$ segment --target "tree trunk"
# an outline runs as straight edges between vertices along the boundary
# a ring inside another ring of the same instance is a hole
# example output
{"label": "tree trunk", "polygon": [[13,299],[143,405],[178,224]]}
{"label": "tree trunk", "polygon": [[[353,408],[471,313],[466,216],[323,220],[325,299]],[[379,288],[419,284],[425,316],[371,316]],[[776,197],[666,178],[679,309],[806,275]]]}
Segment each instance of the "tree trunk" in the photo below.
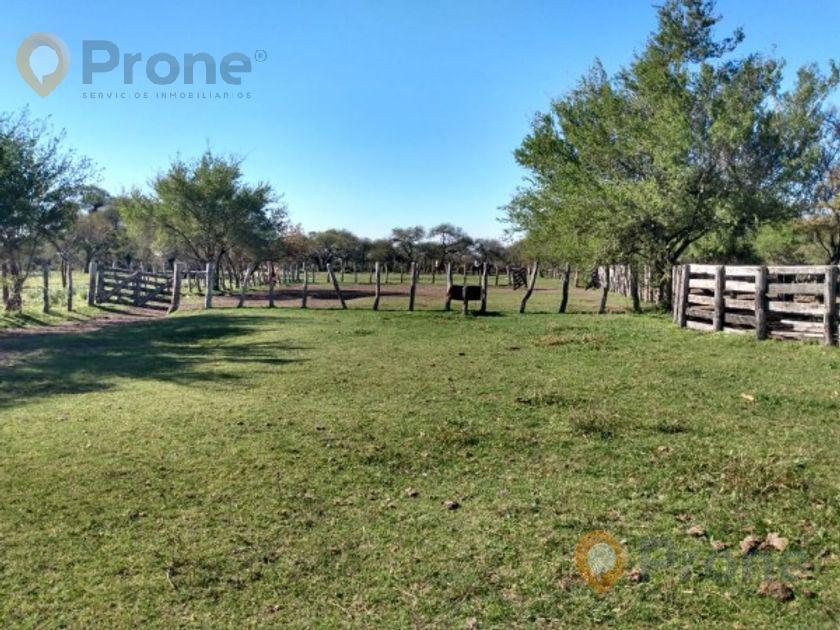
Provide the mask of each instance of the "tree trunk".
{"label": "tree trunk", "polygon": [[610,266],[605,264],[604,271],[604,280],[602,288],[602,292],[598,312],[598,314],[606,314],[606,309],[607,301],[610,285]]}
{"label": "tree trunk", "polygon": [[558,311],[560,313],[565,313],[567,308],[569,292],[570,271],[570,264],[566,263],[562,276],[561,299]]}
{"label": "tree trunk", "polygon": [[630,275],[629,284],[630,295],[632,302],[632,310],[637,313],[641,312],[641,304],[637,274],[637,269],[632,265],[629,270]]}
{"label": "tree trunk", "polygon": [[3,263],[0,267],[0,283],[2,286],[2,303],[5,310],[7,306],[9,301],[8,271],[8,267],[6,263]]}

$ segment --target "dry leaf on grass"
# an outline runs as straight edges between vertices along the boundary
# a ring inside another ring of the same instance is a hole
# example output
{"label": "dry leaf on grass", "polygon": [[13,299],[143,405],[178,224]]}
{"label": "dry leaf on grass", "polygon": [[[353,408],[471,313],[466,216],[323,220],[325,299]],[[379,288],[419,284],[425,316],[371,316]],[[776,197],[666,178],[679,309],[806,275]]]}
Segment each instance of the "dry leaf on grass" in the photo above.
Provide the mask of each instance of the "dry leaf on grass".
{"label": "dry leaf on grass", "polygon": [[771,547],[782,553],[789,546],[789,541],[787,538],[781,537],[775,531],[767,534],[766,538],[762,545],[762,548],[766,548]]}
{"label": "dry leaf on grass", "polygon": [[725,550],[728,546],[728,544],[722,541],[714,540],[709,543],[714,550],[719,552]]}
{"label": "dry leaf on grass", "polygon": [[702,537],[706,535],[706,529],[703,525],[695,524],[688,528],[687,533],[692,536],[697,537]]}
{"label": "dry leaf on grass", "polygon": [[460,504],[458,501],[452,500],[448,500],[444,502],[444,506],[449,510],[456,510],[460,508]]}
{"label": "dry leaf on grass", "polygon": [[627,579],[632,582],[639,583],[647,581],[648,577],[647,573],[643,572],[640,568],[637,567],[627,572]]}
{"label": "dry leaf on grass", "polygon": [[748,555],[757,549],[760,545],[762,541],[759,537],[750,535],[745,538],[741,541],[739,545],[741,553],[744,556]]}
{"label": "dry leaf on grass", "polygon": [[407,497],[414,498],[418,496],[419,496],[419,492],[415,489],[412,487],[410,487],[405,490],[405,494]]}
{"label": "dry leaf on grass", "polygon": [[770,579],[762,582],[759,586],[757,592],[760,595],[773,598],[781,602],[791,601],[794,597],[793,591],[790,586],[780,580]]}
{"label": "dry leaf on grass", "polygon": [[755,398],[752,394],[741,393],[740,395],[741,399],[745,401],[746,402],[753,403],[755,402]]}
{"label": "dry leaf on grass", "polygon": [[677,521],[682,522],[684,523],[689,521],[692,520],[692,516],[686,513],[676,514],[675,518]]}

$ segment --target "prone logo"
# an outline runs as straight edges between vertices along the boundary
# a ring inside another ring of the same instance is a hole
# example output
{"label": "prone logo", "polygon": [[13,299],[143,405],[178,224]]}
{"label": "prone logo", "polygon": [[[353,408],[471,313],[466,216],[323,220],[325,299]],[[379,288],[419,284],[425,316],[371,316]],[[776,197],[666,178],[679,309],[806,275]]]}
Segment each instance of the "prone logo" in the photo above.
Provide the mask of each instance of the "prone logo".
{"label": "prone logo", "polygon": [[68,71],[70,58],[68,49],[64,41],[56,35],[45,33],[36,33],[25,38],[19,47],[16,56],[16,65],[22,77],[36,93],[43,97],[48,96],[61,82],[66,76]]}
{"label": "prone logo", "polygon": [[[82,40],[82,82],[86,85],[92,85],[96,76],[111,73],[122,67],[122,79],[124,84],[133,85],[138,74],[145,73],[146,80],[156,85],[170,85],[181,79],[185,85],[194,85],[197,79],[205,85],[216,85],[219,79],[229,85],[242,85],[242,75],[252,73],[252,63],[250,57],[240,52],[227,53],[219,61],[208,52],[184,53],[180,58],[168,52],[157,52],[145,58],[141,52],[122,53],[115,42],[108,40]],[[21,76],[37,94],[45,98],[58,86],[67,75],[70,62],[68,47],[60,37],[46,33],[34,33],[23,40],[17,51],[16,63]],[[265,61],[265,51],[259,50],[257,61]],[[137,71],[138,63],[142,69]]]}
{"label": "prone logo", "polygon": [[[214,85],[217,81],[217,67],[220,78],[226,83],[232,85],[240,85],[242,81],[240,74],[250,73],[252,69],[250,58],[243,53],[235,52],[225,55],[218,64],[213,56],[205,52],[183,54],[183,82],[188,85],[194,84],[197,64],[203,67],[204,84]],[[118,68],[120,64],[120,50],[114,42],[107,40],[84,40],[83,45],[83,83],[89,85],[93,83],[94,75],[108,73]],[[181,74],[181,64],[176,56],[165,52],[158,52],[148,57],[144,63],[146,78],[152,83],[158,85],[169,85],[177,81]],[[135,78],[135,66],[144,59],[142,53],[126,53],[122,55],[123,81],[126,85],[133,85]]]}

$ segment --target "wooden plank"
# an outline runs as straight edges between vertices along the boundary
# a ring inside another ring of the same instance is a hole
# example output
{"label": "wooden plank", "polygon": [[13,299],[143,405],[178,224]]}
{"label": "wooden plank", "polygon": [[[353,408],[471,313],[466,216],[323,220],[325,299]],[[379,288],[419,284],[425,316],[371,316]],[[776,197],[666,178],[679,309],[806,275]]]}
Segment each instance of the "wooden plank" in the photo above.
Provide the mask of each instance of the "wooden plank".
{"label": "wooden plank", "polygon": [[748,300],[726,297],[725,297],[724,301],[726,309],[734,309],[747,310],[754,311],[755,307],[755,300]]}
{"label": "wooden plank", "polygon": [[697,318],[712,321],[714,316],[714,312],[713,310],[694,307],[688,307],[686,311],[688,317],[693,318]]}
{"label": "wooden plank", "polygon": [[816,303],[808,303],[808,304],[793,302],[769,301],[768,305],[771,312],[782,313],[789,313],[805,315],[823,316],[823,305]]}
{"label": "wooden plank", "polygon": [[446,262],[446,294],[444,308],[445,311],[449,311],[451,308],[451,297],[450,293],[453,285],[453,271],[451,262]]}
{"label": "wooden plank", "polygon": [[96,262],[92,261],[89,266],[88,272],[89,274],[88,282],[87,305],[91,307],[95,305],[96,293],[97,280],[98,266]]}
{"label": "wooden plank", "polygon": [[739,326],[747,326],[751,328],[756,328],[756,319],[755,315],[750,315],[731,313],[724,313],[724,322],[727,324],[731,324]]}
{"label": "wooden plank", "polygon": [[418,274],[418,268],[416,262],[412,261],[410,267],[410,275],[409,300],[408,311],[414,311]]}
{"label": "wooden plank", "polygon": [[797,340],[799,341],[812,340],[816,341],[822,339],[822,334],[820,333],[813,334],[809,333],[794,331],[774,330],[769,333],[771,338],[783,340]]}
{"label": "wooden plank", "polygon": [[375,286],[375,290],[373,303],[372,308],[376,312],[379,308],[381,293],[381,274],[380,263],[376,262],[374,266]]}
{"label": "wooden plank", "polygon": [[679,323],[680,327],[685,327],[687,320],[689,286],[691,273],[691,265],[687,264],[682,267],[680,288],[681,292],[680,298]]}
{"label": "wooden plank", "polygon": [[714,274],[717,267],[717,265],[707,264],[692,264],[692,274],[707,274],[711,275]]}
{"label": "wooden plank", "polygon": [[727,279],[725,285],[725,290],[730,291],[754,292],[756,285],[752,282],[739,281],[735,280],[731,280]]}
{"label": "wooden plank", "polygon": [[715,298],[712,296],[696,294],[689,294],[688,299],[689,304],[697,304],[704,305],[713,306],[715,302]]}
{"label": "wooden plank", "polygon": [[758,270],[755,281],[755,332],[757,340],[762,340],[767,338],[768,327],[767,323],[768,305],[767,296],[768,274],[766,266],[761,266]]}
{"label": "wooden plank", "polygon": [[787,295],[795,295],[799,294],[810,295],[823,295],[824,289],[824,283],[770,283],[768,286],[768,296]]}
{"label": "wooden plank", "polygon": [[777,330],[783,330],[787,329],[800,332],[806,332],[816,334],[822,334],[823,328],[822,322],[819,322],[804,320],[780,319],[773,322],[774,326]]}
{"label": "wooden plank", "polygon": [[[715,279],[710,279],[690,278],[689,283],[689,288],[705,289],[714,290],[715,286]],[[693,265],[692,267],[692,274],[693,272]]]}
{"label": "wooden plank", "polygon": [[725,268],[725,275],[728,277],[755,277],[758,272],[758,266],[727,266]]}
{"label": "wooden plank", "polygon": [[326,265],[328,278],[331,279],[333,286],[340,303],[342,309],[346,311],[347,307],[343,295],[339,286],[338,280],[332,267],[329,263]]}
{"label": "wooden plank", "polygon": [[825,266],[801,266],[771,266],[767,267],[768,274],[797,275],[824,275],[826,268]]}
{"label": "wooden plank", "polygon": [[303,272],[303,280],[302,295],[301,308],[306,309],[308,300],[309,278],[309,271],[305,262],[302,264]]}
{"label": "wooden plank", "polygon": [[823,307],[823,345],[830,346],[834,345],[838,342],[835,337],[837,316],[837,306],[836,302],[837,294],[837,267],[827,266],[825,270]]}
{"label": "wooden plank", "polygon": [[715,286],[713,302],[714,306],[713,324],[715,331],[721,331],[724,325],[725,305],[725,271],[723,266],[719,265],[714,267],[715,281],[714,279]]}

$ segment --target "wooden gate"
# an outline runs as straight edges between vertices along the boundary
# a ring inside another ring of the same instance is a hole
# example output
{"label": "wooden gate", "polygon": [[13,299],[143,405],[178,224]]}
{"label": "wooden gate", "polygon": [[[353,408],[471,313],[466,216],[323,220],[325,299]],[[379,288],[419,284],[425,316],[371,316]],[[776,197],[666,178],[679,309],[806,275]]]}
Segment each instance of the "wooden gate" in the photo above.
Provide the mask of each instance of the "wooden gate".
{"label": "wooden gate", "polygon": [[159,310],[164,310],[170,305],[172,298],[172,274],[113,268],[105,268],[98,271],[96,298],[96,303],[112,303],[123,304]]}

